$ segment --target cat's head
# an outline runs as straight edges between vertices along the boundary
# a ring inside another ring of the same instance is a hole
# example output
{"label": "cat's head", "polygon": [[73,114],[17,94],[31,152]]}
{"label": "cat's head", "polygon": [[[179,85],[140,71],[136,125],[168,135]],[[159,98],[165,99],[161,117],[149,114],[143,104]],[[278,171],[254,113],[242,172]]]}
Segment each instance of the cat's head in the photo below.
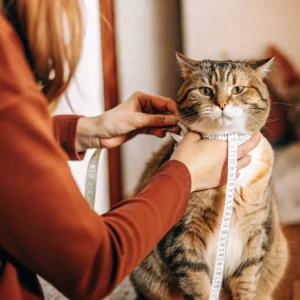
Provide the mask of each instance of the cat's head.
{"label": "cat's head", "polygon": [[184,81],[178,93],[178,105],[180,122],[191,130],[207,134],[227,134],[236,132],[243,133],[253,133],[259,131],[264,125],[267,119],[270,109],[270,101],[268,91],[263,79],[272,64],[273,58],[256,61],[216,61],[206,60],[198,61],[190,59],[178,53],[177,58]]}

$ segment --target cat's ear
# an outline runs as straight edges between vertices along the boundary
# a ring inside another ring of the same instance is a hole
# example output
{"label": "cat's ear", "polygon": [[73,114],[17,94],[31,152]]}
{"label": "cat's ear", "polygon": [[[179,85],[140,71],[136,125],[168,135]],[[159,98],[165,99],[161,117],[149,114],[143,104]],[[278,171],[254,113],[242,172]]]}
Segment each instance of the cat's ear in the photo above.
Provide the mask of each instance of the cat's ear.
{"label": "cat's ear", "polygon": [[199,69],[199,62],[195,60],[189,58],[180,53],[176,52],[176,58],[181,71],[182,77],[185,78],[193,71],[197,70],[198,67]]}
{"label": "cat's ear", "polygon": [[253,60],[250,64],[251,66],[257,73],[259,75],[264,78],[271,69],[272,65],[274,61],[274,57],[271,57],[266,59],[254,61]]}

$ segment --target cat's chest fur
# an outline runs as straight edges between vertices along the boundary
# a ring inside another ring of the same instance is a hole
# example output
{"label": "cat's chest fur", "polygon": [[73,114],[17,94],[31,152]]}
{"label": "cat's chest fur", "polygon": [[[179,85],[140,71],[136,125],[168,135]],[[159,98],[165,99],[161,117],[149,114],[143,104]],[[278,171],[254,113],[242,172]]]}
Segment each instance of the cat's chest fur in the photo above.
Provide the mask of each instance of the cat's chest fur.
{"label": "cat's chest fur", "polygon": [[243,169],[240,170],[240,176],[237,178],[236,183],[236,188],[238,192],[240,188],[243,188],[247,186],[253,179],[257,174],[262,167],[262,160],[264,160],[267,153],[270,147],[270,146],[267,140],[263,137],[262,137],[260,142],[256,148],[249,153],[251,156],[251,161],[250,165],[249,165]]}
{"label": "cat's chest fur", "polygon": [[[238,267],[241,261],[244,246],[242,240],[242,235],[237,222],[235,226],[230,228],[230,232],[229,234],[227,247],[225,264],[224,275],[226,277],[233,274]],[[207,243],[207,247],[204,256],[209,268],[208,269],[209,276],[212,281],[218,244],[219,230],[217,230],[215,234],[211,235]]]}
{"label": "cat's chest fur", "polygon": [[[243,220],[243,215],[239,216],[239,210],[236,210],[232,217],[231,225],[228,239],[224,273],[224,277],[231,276],[240,265],[244,249],[247,232],[242,231],[240,220]],[[257,147],[250,153],[252,157],[250,165],[249,165],[239,172],[242,173],[236,181],[236,194],[240,193],[242,189],[249,188],[247,189],[256,188],[250,185],[254,178],[257,177],[259,173],[265,167],[263,162],[266,160],[266,156],[272,155],[272,151],[269,144],[264,137],[263,137]],[[204,255],[206,262],[209,267],[209,276],[212,280],[218,244],[218,241],[221,223],[216,230],[208,237],[207,246]],[[271,171],[270,167],[266,177],[269,177]],[[224,214],[222,210],[221,215]]]}

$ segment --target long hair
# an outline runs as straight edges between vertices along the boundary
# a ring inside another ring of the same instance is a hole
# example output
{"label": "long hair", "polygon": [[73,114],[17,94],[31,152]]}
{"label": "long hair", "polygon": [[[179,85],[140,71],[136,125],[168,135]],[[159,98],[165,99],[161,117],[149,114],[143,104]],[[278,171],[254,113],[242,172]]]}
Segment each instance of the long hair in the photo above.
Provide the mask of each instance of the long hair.
{"label": "long hair", "polygon": [[57,99],[64,93],[70,82],[74,74],[79,61],[82,46],[83,34],[81,9],[79,0],[0,0],[0,10],[8,20],[12,23],[19,35],[24,45],[27,58],[35,75],[37,81],[50,102]]}

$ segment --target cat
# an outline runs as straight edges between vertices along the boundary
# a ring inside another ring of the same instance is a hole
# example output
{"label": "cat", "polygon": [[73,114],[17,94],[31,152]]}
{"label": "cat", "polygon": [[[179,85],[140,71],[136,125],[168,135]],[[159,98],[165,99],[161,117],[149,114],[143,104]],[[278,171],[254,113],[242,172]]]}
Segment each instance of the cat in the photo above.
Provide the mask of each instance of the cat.
{"label": "cat", "polygon": [[[252,158],[250,165],[243,169],[236,181],[233,212],[229,236],[223,281],[221,299],[248,300],[270,300],[284,273],[288,259],[288,249],[286,240],[281,230],[277,207],[270,186],[270,180],[273,163],[273,151],[268,141],[263,136],[258,146],[251,152]],[[134,271],[130,277],[140,299],[159,300],[183,299],[190,300],[209,300],[221,220],[223,211],[226,185],[218,188],[191,193],[187,210],[183,218],[172,228],[147,257]],[[184,81],[178,93],[179,121],[190,130],[205,134],[254,133],[260,131],[267,119],[270,109],[269,93],[263,80],[270,68],[274,58],[256,61],[214,61],[208,60],[196,61],[177,53],[177,58]],[[158,151],[146,168],[137,190],[142,189],[161,164],[169,159],[174,149],[174,142],[170,142]],[[243,114],[239,116],[230,114],[230,109],[233,105],[243,109]]]}

